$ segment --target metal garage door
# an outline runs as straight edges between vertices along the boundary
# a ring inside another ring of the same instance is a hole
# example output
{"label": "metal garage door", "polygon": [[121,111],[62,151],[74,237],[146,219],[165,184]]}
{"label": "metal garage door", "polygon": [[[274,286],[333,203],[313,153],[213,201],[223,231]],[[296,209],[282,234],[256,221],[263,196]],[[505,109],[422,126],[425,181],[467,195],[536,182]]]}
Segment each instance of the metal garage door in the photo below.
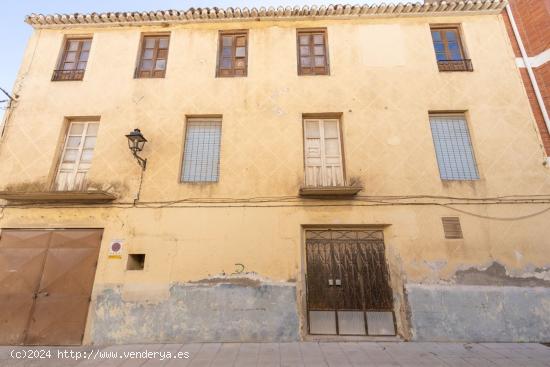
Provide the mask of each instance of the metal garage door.
{"label": "metal garage door", "polygon": [[30,230],[3,229],[0,238],[0,344],[61,345],[81,345],[89,305],[102,233],[101,229]]}

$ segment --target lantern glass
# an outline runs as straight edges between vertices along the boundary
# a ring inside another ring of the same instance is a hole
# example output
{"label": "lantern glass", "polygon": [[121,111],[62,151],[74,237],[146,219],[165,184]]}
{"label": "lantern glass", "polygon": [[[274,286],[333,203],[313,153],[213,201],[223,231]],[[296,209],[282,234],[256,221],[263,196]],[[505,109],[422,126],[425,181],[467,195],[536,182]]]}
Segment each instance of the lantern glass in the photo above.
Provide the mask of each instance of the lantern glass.
{"label": "lantern glass", "polygon": [[129,149],[135,153],[135,152],[142,151],[144,146],[147,141],[144,137],[139,129],[134,129],[130,134],[126,135],[128,142]]}

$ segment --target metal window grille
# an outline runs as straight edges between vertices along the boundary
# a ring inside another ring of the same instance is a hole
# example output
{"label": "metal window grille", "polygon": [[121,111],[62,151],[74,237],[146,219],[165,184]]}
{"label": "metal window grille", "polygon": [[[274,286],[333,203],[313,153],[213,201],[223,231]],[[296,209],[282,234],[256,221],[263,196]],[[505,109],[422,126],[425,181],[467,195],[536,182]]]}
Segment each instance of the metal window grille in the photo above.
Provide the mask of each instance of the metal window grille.
{"label": "metal window grille", "polygon": [[440,174],[442,180],[474,180],[479,179],[479,175],[477,165],[475,159],[467,124],[463,116],[431,116],[430,119],[431,130]]}
{"label": "metal window grille", "polygon": [[442,220],[443,228],[445,236],[445,238],[450,239],[459,239],[463,238],[463,236],[459,218],[457,217],[443,217]]}
{"label": "metal window grille", "polygon": [[188,120],[187,124],[183,164],[183,170],[182,181],[187,182],[217,182],[219,177],[220,146],[221,136],[221,121],[217,120]]}

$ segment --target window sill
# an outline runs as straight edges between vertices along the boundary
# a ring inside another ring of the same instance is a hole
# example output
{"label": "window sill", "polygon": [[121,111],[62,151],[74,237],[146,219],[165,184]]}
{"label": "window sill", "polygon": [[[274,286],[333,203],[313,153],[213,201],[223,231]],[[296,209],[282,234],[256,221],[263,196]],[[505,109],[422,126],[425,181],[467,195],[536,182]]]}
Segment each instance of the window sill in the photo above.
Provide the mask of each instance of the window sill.
{"label": "window sill", "polygon": [[301,187],[299,191],[299,195],[305,197],[350,197],[354,196],[363,189],[363,187],[357,186],[332,186],[328,187]]}
{"label": "window sill", "polygon": [[91,204],[108,202],[117,199],[114,195],[105,191],[97,190],[91,191],[52,191],[34,192],[12,191],[0,191],[0,198],[11,202],[38,203],[66,203],[83,202]]}

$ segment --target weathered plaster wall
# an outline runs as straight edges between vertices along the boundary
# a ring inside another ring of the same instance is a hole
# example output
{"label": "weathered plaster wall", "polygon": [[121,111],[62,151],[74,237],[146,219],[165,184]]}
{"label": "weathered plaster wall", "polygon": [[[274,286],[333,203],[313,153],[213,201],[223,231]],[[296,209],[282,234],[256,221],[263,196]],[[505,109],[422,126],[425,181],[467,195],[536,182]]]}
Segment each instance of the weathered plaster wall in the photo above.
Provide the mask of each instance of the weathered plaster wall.
{"label": "weathered plaster wall", "polygon": [[267,283],[242,279],[226,279],[200,284],[171,283],[169,293],[166,299],[125,299],[123,287],[104,287],[96,296],[92,305],[92,314],[93,322],[91,339],[94,344],[161,342],[238,342],[270,341],[277,342],[294,341],[299,339],[299,322],[296,306],[296,289],[293,283]]}
{"label": "weathered plaster wall", "polygon": [[550,342],[550,288],[536,287],[493,286],[435,285],[408,284],[407,289],[412,315],[413,339],[420,341],[456,341],[479,342],[487,341],[506,342]]}
{"label": "weathered plaster wall", "polygon": [[[300,200],[296,197],[303,180],[302,113],[341,112],[346,178],[356,177],[366,187],[361,195],[377,196],[414,195],[475,198],[550,193],[550,173],[541,163],[544,154],[500,16],[371,19],[190,24],[161,27],[95,28],[36,31],[31,38],[18,80],[19,100],[0,143],[0,188],[46,187],[53,177],[67,117],[76,116],[100,116],[100,129],[89,178],[93,186],[108,189],[119,197],[114,207],[6,208],[0,213],[0,228],[47,228],[94,227],[105,228],[84,342],[139,341],[134,329],[146,314],[158,323],[146,322],[140,333],[153,342],[171,336],[189,340],[194,336],[208,341],[218,337],[241,340],[291,340],[297,336],[289,328],[298,323],[303,334],[305,298],[302,231],[305,226],[376,226],[384,230],[400,335],[408,337],[411,319],[418,339],[424,331],[422,300],[441,293],[419,293],[413,285],[436,287],[456,283],[461,271],[482,270],[496,261],[515,277],[549,267],[549,211],[534,216],[549,204],[449,205],[449,199],[410,199],[407,204],[393,200],[389,205],[377,202]],[[444,182],[440,181],[428,119],[428,111],[466,111],[481,179],[473,182]],[[179,183],[186,115],[223,114],[220,182],[202,185]],[[476,71],[470,73],[438,73],[429,28],[430,23],[461,23],[467,50]],[[247,78],[214,78],[218,29],[250,29],[249,69]],[[296,76],[296,28],[327,26],[331,76]],[[50,82],[65,34],[94,34],[87,72],[82,82]],[[132,79],[141,32],[171,31],[166,79]],[[133,201],[138,192],[140,171],[127,148],[125,134],[135,127],[141,128],[149,141],[143,153],[148,160],[140,195],[141,207],[115,207]],[[254,286],[191,283],[233,271],[237,262],[268,280]],[[462,240],[444,240],[441,216],[459,216],[464,234]],[[255,332],[249,323],[242,334],[235,334],[233,323],[224,335],[215,320],[247,319],[266,319]],[[127,271],[125,256],[130,252],[147,254],[144,271]],[[213,205],[191,201],[214,198],[269,198],[269,203],[221,202]],[[108,259],[108,246],[112,239],[125,240],[123,259]],[[536,340],[542,333],[527,334],[530,320],[515,318],[519,334]],[[513,305],[523,293],[505,291],[496,296]],[[224,305],[231,306],[206,323],[205,310],[213,312]],[[180,200],[185,207],[163,207],[154,202]],[[195,315],[208,326],[186,330]],[[161,314],[174,308],[179,313],[166,316],[175,326],[162,323]],[[472,297],[472,308],[486,292],[480,287]],[[443,301],[439,302],[458,318],[465,316]],[[459,325],[441,322],[449,336]],[[239,309],[240,302],[251,306],[247,312]],[[545,308],[535,310],[545,320]],[[194,297],[205,299],[201,309]],[[544,303],[544,292],[535,303]],[[522,220],[504,220],[524,215]]]}
{"label": "weathered plaster wall", "polygon": [[[149,160],[143,180],[141,200],[150,201],[213,197],[268,197],[295,196],[303,180],[302,113],[341,112],[346,176],[358,178],[368,190],[362,193],[372,195],[417,195],[488,196],[544,193],[549,171],[541,166],[543,154],[528,103],[500,15],[482,16],[397,18],[374,19],[185,24],[166,27],[75,28],[60,30],[40,30],[33,33],[17,83],[20,96],[0,146],[0,188],[13,184],[51,181],[54,175],[58,149],[63,140],[65,118],[73,116],[100,116],[100,128],[89,179],[97,186],[112,189],[122,201],[133,201],[139,182],[139,169],[129,153],[124,135],[136,127],[140,127],[149,141],[143,153]],[[428,111],[466,111],[481,179],[474,183],[442,182],[439,177],[428,120]],[[223,114],[220,183],[205,185],[179,183],[186,115]],[[471,73],[438,73],[429,27],[433,23],[461,24],[466,48],[476,70]],[[296,69],[296,28],[327,27],[331,76],[298,76]],[[224,29],[249,29],[249,70],[246,78],[215,78],[218,31]],[[161,79],[133,79],[141,32],[171,31],[171,38],[166,77]],[[50,82],[65,35],[93,34],[93,42],[84,80],[80,82]]]}
{"label": "weathered plaster wall", "polygon": [[[296,333],[305,331],[305,299],[302,226],[323,224],[329,227],[365,225],[383,228],[393,289],[399,334],[408,339],[411,326],[408,318],[412,318],[414,332],[425,333],[423,301],[410,285],[423,283],[422,287],[452,286],[456,284],[475,284],[471,292],[478,296],[464,297],[465,307],[454,311],[457,318],[466,316],[461,310],[478,307],[474,300],[483,297],[485,287],[501,285],[504,293],[498,296],[500,287],[495,287],[491,294],[502,298],[502,302],[544,302],[544,293],[534,298],[531,287],[523,293],[505,291],[522,280],[541,288],[548,279],[549,260],[547,256],[548,234],[545,228],[550,218],[550,213],[515,222],[487,220],[460,214],[465,238],[461,240],[444,240],[439,217],[456,213],[450,209],[437,207],[396,206],[292,207],[286,208],[166,208],[102,209],[96,208],[60,209],[5,209],[0,225],[4,228],[32,227],[36,228],[105,227],[85,339],[86,343],[102,341],[135,342],[138,337],[134,328],[145,315],[156,321],[166,310],[177,308],[181,316],[167,314],[181,329],[162,323],[144,323],[147,330],[139,329],[144,341],[155,341],[172,336],[188,340],[193,336],[206,340],[217,335],[230,339],[288,340],[297,334],[289,334],[285,325],[283,329],[272,327],[279,322],[295,327]],[[508,217],[540,210],[540,206],[530,205],[488,209],[484,206],[466,206],[468,211]],[[217,320],[231,318],[242,321],[262,319],[266,328],[246,329],[239,335],[232,333],[231,325],[226,334],[221,334]],[[528,334],[528,318],[548,318],[548,313],[541,307],[515,320],[518,330],[525,330],[523,335],[534,340],[542,334]],[[144,271],[126,271],[126,257],[127,253],[146,253]],[[107,254],[111,239],[124,239],[123,259],[110,259]],[[262,277],[246,275],[247,281],[233,283],[229,280],[215,281],[219,277],[239,277],[233,274],[242,270],[236,263],[245,265],[244,273],[257,273]],[[201,330],[191,319],[203,320],[206,311],[212,316]],[[456,324],[440,323],[451,339]],[[436,335],[417,334],[426,341]],[[193,300],[200,297],[204,310]],[[227,307],[225,313],[217,309]],[[437,298],[442,293],[431,293]]]}

